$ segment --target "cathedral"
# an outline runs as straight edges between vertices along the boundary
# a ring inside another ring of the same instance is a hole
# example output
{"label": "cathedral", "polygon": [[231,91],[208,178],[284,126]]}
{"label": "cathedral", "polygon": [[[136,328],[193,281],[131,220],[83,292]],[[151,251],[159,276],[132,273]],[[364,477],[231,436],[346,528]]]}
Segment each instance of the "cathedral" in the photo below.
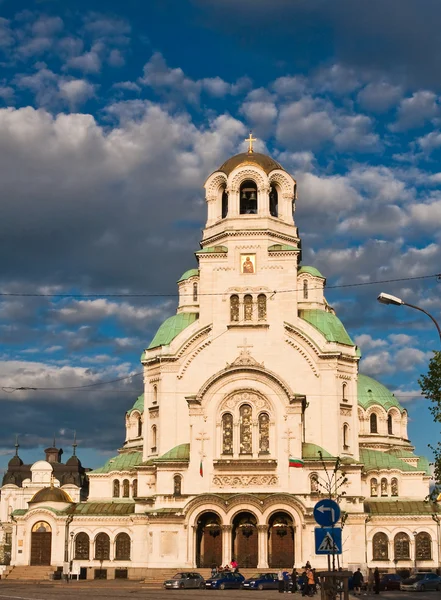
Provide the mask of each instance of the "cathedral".
{"label": "cathedral", "polygon": [[440,509],[427,500],[431,476],[427,459],[416,455],[407,432],[407,412],[383,384],[359,372],[360,351],[325,297],[326,277],[315,267],[302,264],[301,242],[295,220],[298,187],[292,176],[274,158],[255,152],[250,135],[248,152],[231,157],[205,180],[207,218],[195,264],[177,282],[179,297],[176,313],[165,320],[141,354],[145,389],[125,415],[126,440],[122,448],[101,467],[86,473],[78,463],[66,476],[54,451],[17,477],[18,454],[10,461],[0,494],[0,546],[9,535],[10,567],[66,565],[80,577],[142,577],[152,570],[161,568],[192,569],[223,565],[235,559],[241,568],[269,569],[300,567],[309,560],[316,568],[326,567],[326,557],[315,555],[313,506],[326,492],[326,482],[339,457],[340,485],[335,490],[342,510],[343,542],[340,564],[351,569],[378,567],[382,571],[438,568],[440,561]]}

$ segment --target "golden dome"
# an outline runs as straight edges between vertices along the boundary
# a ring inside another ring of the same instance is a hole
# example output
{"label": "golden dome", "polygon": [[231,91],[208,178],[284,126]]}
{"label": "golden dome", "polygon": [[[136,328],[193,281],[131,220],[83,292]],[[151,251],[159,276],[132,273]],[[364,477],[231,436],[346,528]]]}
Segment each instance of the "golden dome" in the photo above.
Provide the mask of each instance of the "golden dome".
{"label": "golden dome", "polygon": [[256,165],[262,168],[265,172],[267,174],[276,169],[285,170],[279,163],[269,156],[260,153],[252,152],[247,152],[238,154],[226,160],[218,170],[224,173],[228,176],[236,167],[247,165]]}
{"label": "golden dome", "polygon": [[28,503],[28,504],[47,502],[73,503],[73,501],[67,493],[63,490],[59,488],[51,487],[47,487],[37,491]]}

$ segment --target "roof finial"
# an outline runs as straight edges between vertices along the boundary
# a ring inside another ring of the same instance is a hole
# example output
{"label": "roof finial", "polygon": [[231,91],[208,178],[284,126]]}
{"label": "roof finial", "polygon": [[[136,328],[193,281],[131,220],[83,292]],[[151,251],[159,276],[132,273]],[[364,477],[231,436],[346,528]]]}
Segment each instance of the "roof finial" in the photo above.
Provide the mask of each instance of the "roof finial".
{"label": "roof finial", "polygon": [[250,135],[248,139],[245,139],[245,141],[249,142],[248,154],[252,154],[254,152],[253,147],[253,142],[256,141],[256,138],[253,138],[252,133],[252,131],[250,131]]}
{"label": "roof finial", "polygon": [[54,431],[53,444],[53,448],[57,447],[55,446],[56,442],[56,436]]}
{"label": "roof finial", "polygon": [[18,434],[16,434],[15,439],[15,456],[18,456],[19,443],[18,442]]}
{"label": "roof finial", "polygon": [[50,486],[52,490],[55,486],[55,478],[52,472],[51,474],[50,481]]}
{"label": "roof finial", "polygon": [[76,450],[77,446],[76,437],[76,429],[74,432],[74,440],[72,445],[73,449],[73,456],[76,456]]}

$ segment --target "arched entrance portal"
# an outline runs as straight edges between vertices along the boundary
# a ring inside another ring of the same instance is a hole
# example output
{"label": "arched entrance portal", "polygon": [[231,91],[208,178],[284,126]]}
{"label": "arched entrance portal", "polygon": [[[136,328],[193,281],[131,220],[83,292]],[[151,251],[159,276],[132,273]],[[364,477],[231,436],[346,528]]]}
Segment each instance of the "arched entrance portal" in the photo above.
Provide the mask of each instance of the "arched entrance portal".
{"label": "arched entrance portal", "polygon": [[215,512],[206,512],[201,515],[197,522],[196,537],[197,537],[196,548],[196,564],[198,568],[206,567],[219,566],[222,564],[222,534],[220,517]]}
{"label": "arched entrance portal", "polygon": [[292,518],[287,512],[279,511],[272,515],[269,521],[268,536],[268,564],[270,568],[291,568],[295,564],[294,547],[294,526]]}
{"label": "arched entrance portal", "polygon": [[232,536],[232,557],[237,561],[240,568],[257,567],[258,561],[258,534],[256,517],[251,512],[241,512],[235,516],[233,521]]}
{"label": "arched entrance portal", "polygon": [[41,521],[34,524],[31,534],[31,556],[30,565],[51,565],[51,553],[52,533],[50,525],[45,522]]}

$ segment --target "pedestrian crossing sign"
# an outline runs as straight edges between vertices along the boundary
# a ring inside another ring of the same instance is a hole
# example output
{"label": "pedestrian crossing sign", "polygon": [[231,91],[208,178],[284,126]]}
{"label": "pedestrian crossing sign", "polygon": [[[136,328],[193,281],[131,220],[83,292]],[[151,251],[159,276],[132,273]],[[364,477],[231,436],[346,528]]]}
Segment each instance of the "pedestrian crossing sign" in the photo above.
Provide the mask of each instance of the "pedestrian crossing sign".
{"label": "pedestrian crossing sign", "polygon": [[323,555],[342,554],[342,531],[340,527],[328,527],[318,528],[315,528],[315,553],[319,555]]}

